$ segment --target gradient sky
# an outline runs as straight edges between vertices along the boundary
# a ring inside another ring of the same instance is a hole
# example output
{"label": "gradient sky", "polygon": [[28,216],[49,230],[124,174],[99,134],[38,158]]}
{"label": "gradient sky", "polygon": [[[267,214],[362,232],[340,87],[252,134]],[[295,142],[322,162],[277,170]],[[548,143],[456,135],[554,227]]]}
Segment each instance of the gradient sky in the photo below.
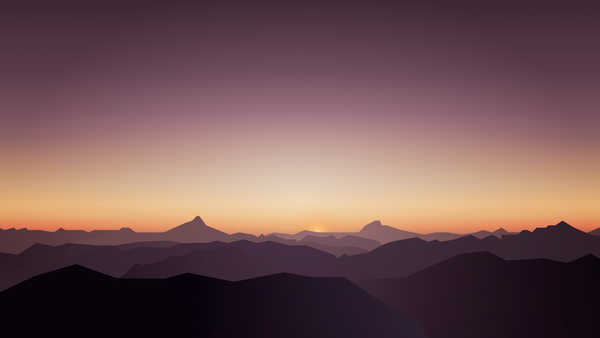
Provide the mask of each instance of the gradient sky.
{"label": "gradient sky", "polygon": [[224,231],[257,233],[309,229],[333,231],[357,230],[373,218],[410,231],[466,231],[503,227],[513,230],[555,223],[563,219],[586,231],[600,226],[600,9],[590,1],[500,1],[495,4],[461,0],[448,4],[420,1],[269,2],[106,1],[92,6],[80,1],[26,1],[0,10],[0,225],[54,230],[58,227],[96,229],[130,226],[139,231],[161,231],[198,215]]}

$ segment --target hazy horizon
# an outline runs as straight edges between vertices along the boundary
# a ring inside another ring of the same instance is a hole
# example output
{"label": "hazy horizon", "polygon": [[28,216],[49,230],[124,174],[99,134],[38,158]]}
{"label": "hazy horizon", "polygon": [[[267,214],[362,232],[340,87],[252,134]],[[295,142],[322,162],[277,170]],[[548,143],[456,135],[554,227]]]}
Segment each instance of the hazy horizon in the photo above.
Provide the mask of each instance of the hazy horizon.
{"label": "hazy horizon", "polygon": [[[554,225],[561,221],[565,221],[576,228],[583,231],[588,232],[597,229],[598,226],[591,225],[589,226],[571,223],[567,220],[562,219],[544,224],[535,224],[508,226],[499,224],[495,226],[491,225],[474,226],[473,228],[465,231],[452,230],[452,228],[445,228],[442,230],[432,230],[422,231],[399,224],[392,224],[379,219],[373,219],[369,221],[356,226],[342,229],[325,224],[317,225],[299,225],[295,227],[289,227],[294,230],[284,231],[274,228],[265,227],[266,231],[258,232],[245,232],[251,234],[256,235],[276,233],[289,233],[291,234],[306,230],[318,232],[359,232],[366,225],[374,221],[379,221],[384,225],[390,226],[401,230],[424,234],[438,232],[449,232],[459,234],[467,234],[473,232],[486,230],[491,232],[503,228],[510,232],[519,232],[523,230],[533,230],[539,227],[546,227],[550,225]],[[161,232],[166,231],[192,220],[189,216],[187,220],[182,220],[177,223],[155,227],[133,226],[125,224],[103,225],[84,224],[60,225],[55,227],[47,226],[35,227],[35,226],[0,224],[0,229],[6,230],[12,228],[34,230],[55,231],[59,229],[72,230],[84,230],[88,231],[97,230],[118,230],[123,227],[132,229],[137,232]],[[208,226],[231,234],[244,231],[235,230],[236,226],[226,226],[208,221],[202,217],[202,219]],[[459,229],[462,227],[457,227],[453,229]]]}

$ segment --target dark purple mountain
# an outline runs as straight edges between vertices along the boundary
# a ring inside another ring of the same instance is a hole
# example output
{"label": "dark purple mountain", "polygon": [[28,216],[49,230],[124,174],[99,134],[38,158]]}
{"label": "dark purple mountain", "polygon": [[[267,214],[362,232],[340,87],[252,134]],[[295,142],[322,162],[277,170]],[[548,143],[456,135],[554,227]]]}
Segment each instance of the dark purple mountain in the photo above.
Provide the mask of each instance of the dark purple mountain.
{"label": "dark purple mountain", "polygon": [[338,276],[342,274],[339,268],[338,261],[334,255],[307,246],[295,245],[286,245],[274,242],[261,242],[237,241],[208,250],[195,251],[185,255],[175,255],[155,263],[135,265],[123,276],[129,278],[164,278],[186,273],[194,273],[216,278],[231,280],[239,280],[271,274],[284,272],[312,276]]}
{"label": "dark purple mountain", "polygon": [[[349,236],[374,240],[381,243],[386,243],[394,241],[412,238],[420,238],[427,241],[446,241],[456,239],[469,234],[459,234],[447,232],[437,232],[422,234],[406,231],[388,225],[384,225],[378,220],[370,223],[364,226],[360,232],[318,232],[305,230],[295,234],[275,233],[271,234],[280,238],[297,240],[301,240],[307,237],[330,237],[341,238]],[[470,234],[479,238],[484,238],[490,236],[502,237],[503,235],[514,234],[509,232],[502,228],[492,231],[483,230]],[[369,251],[372,249],[371,245],[360,247]]]}
{"label": "dark purple mountain", "polygon": [[501,238],[490,236],[483,239],[479,239],[471,235],[444,242],[436,241],[427,241],[417,238],[413,238],[389,243],[381,246],[367,253],[358,255],[341,257],[340,261],[346,276],[356,280],[364,279],[394,277],[404,277],[431,265],[460,254],[470,252],[487,251],[506,259],[519,259],[544,258],[562,261],[569,261],[588,254],[600,255],[600,237],[590,235],[576,229],[563,221],[556,225],[543,228],[537,228],[534,232],[526,231],[513,235],[505,235]]}
{"label": "dark purple mountain", "polygon": [[600,236],[600,228],[598,228],[589,232],[590,235],[599,236]]}
{"label": "dark purple mountain", "polygon": [[270,241],[288,245],[299,245],[311,247],[322,251],[330,253],[336,256],[347,255],[353,255],[367,252],[368,250],[362,247],[350,245],[353,244],[371,247],[375,241],[358,237],[354,240],[351,235],[339,238],[332,236],[314,236],[310,235],[305,237],[301,240],[297,240],[290,238],[283,238],[273,234],[268,235],[263,235],[259,236],[257,241]]}
{"label": "dark purple mountain", "polygon": [[0,291],[38,274],[75,264],[79,264],[112,276],[121,276],[129,270],[134,264],[145,264],[160,261],[172,256],[179,256],[193,252],[212,249],[226,244],[221,242],[180,244],[167,242],[146,242],[112,246],[98,246],[79,244],[64,244],[57,247],[40,244],[36,244],[21,253],[16,255],[8,254],[0,254]]}
{"label": "dark purple mountain", "polygon": [[470,234],[478,238],[482,239],[491,236],[495,236],[499,238],[506,235],[514,234],[516,233],[511,233],[506,230],[504,228],[500,228],[492,232],[484,230],[472,233]]}
{"label": "dark purple mountain", "polygon": [[467,252],[487,251],[507,259],[543,258],[568,261],[590,253],[600,255],[600,238],[582,232],[563,222],[555,226],[523,232],[517,235],[506,235],[501,239],[491,236],[484,239],[468,236],[445,242],[433,241],[429,242],[416,238],[389,243],[366,253],[352,255],[344,254],[338,258],[324,251],[349,250],[353,247],[328,247],[323,244],[280,239],[281,243],[261,242],[276,236],[265,236],[255,241],[220,242],[175,244],[171,242],[149,242],[128,244],[116,246],[98,246],[75,244],[66,244],[55,247],[38,244],[17,255],[7,254],[0,255],[0,290],[38,274],[73,264],[79,264],[113,276],[127,275],[147,278],[164,277],[190,272],[226,279],[237,280],[275,273],[287,272],[315,276],[345,276],[354,280],[380,278],[403,277],[454,256]]}
{"label": "dark purple mountain", "polygon": [[205,222],[197,215],[192,221],[180,225],[167,231],[162,234],[163,240],[167,240],[179,242],[202,241],[202,242],[223,241],[229,241],[230,235],[211,227],[207,226]]}
{"label": "dark purple mountain", "polygon": [[340,236],[342,237],[328,236],[325,237],[321,236],[317,236],[309,235],[304,238],[301,242],[309,242],[321,244],[331,246],[339,246],[354,247],[361,248],[367,250],[371,250],[377,247],[381,244],[380,242],[362,237],[350,235]]}
{"label": "dark purple mountain", "polygon": [[419,234],[398,229],[387,225],[383,225],[378,219],[364,226],[357,234],[359,236],[375,240],[381,243],[386,243],[394,241],[401,240],[409,238],[418,237]]}
{"label": "dark purple mountain", "polygon": [[188,274],[166,279],[118,279],[78,266],[71,266],[35,277],[0,293],[0,312],[4,332],[12,332],[24,337],[44,336],[59,337],[80,337],[84,335],[103,337],[119,336],[210,337],[280,337],[303,338],[323,337],[336,338],[359,337],[422,338],[421,330],[413,323],[391,311],[379,301],[343,278],[312,278],[286,274],[280,274],[236,282],[231,282]]}
{"label": "dark purple mountain", "polygon": [[507,338],[528,338],[532,337],[561,338],[567,337],[592,338],[598,335],[596,320],[597,308],[600,301],[600,259],[591,255],[566,263],[542,259],[507,261],[489,253],[471,253],[457,256],[405,278],[362,281],[360,285],[398,311],[422,323],[429,338]]}

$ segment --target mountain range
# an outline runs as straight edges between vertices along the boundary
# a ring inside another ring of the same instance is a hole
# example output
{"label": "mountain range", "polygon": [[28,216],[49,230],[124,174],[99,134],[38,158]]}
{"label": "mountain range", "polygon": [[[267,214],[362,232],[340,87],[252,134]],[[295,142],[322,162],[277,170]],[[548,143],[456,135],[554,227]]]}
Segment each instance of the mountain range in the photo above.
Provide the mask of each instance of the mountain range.
{"label": "mountain range", "polygon": [[588,254],[594,254],[600,256],[600,237],[590,235],[575,228],[563,221],[555,225],[537,228],[533,231],[523,231],[517,234],[505,235],[501,238],[491,236],[481,239],[471,235],[448,241],[426,241],[419,238],[414,238],[392,242],[381,246],[367,253],[357,255],[340,257],[341,269],[346,272],[346,276],[356,280],[377,278],[398,277],[405,277],[429,266],[463,253],[487,251],[506,259],[528,259],[543,258],[566,262]]}
{"label": "mountain range", "polygon": [[277,337],[310,338],[316,337],[345,338],[350,337],[425,338],[417,324],[393,312],[381,302],[343,278],[313,278],[287,274],[278,274],[236,282],[232,282],[190,274],[185,274],[166,279],[118,279],[80,266],[74,265],[34,277],[0,293],[0,312],[4,332],[18,332],[22,337],[45,336],[68,337],[95,336],[102,337],[118,336],[211,337]]}
{"label": "mountain range", "polygon": [[478,252],[459,255],[425,269],[406,278],[381,279],[362,281],[359,285],[398,311],[420,322],[424,327],[429,338],[527,338],[531,337],[562,338],[567,337],[590,338],[599,336],[596,321],[597,305],[600,301],[600,260],[596,256],[588,255],[567,263],[543,259],[525,260],[504,260],[490,253]]}
{"label": "mountain range", "polygon": [[65,230],[61,228],[54,232],[38,230],[18,229],[13,228],[5,230],[0,229],[0,252],[17,254],[35,244],[58,245],[75,243],[79,244],[102,245],[118,245],[139,242],[164,242],[195,243],[219,241],[226,242],[245,240],[258,242],[267,240],[285,242],[289,245],[307,245],[337,255],[363,253],[381,244],[375,241],[347,235],[343,238],[329,238],[325,240],[318,238],[301,239],[295,242],[285,241],[285,239],[273,236],[266,237],[242,233],[229,234],[207,225],[198,215],[192,220],[164,232],[136,232],[129,228],[122,228],[118,230],[96,230],[92,231],[74,230]]}
{"label": "mountain range", "polygon": [[333,237],[338,238],[346,236],[350,236],[371,239],[383,244],[399,240],[414,238],[420,238],[427,241],[434,241],[432,240],[445,241],[455,239],[468,235],[472,235],[479,238],[484,238],[490,236],[503,237],[501,236],[512,234],[501,227],[493,232],[484,230],[468,234],[459,234],[447,232],[436,232],[425,234],[416,233],[403,230],[387,225],[382,224],[380,220],[376,220],[367,224],[359,232],[319,232],[304,230],[295,234],[275,233],[271,234],[281,238],[301,240],[309,236],[314,237]]}
{"label": "mountain range", "polygon": [[[208,337],[256,336],[318,337],[424,337],[415,322],[421,323],[428,338],[487,337],[593,337],[595,305],[600,299],[596,288],[600,275],[600,237],[579,230],[565,222],[512,234],[500,230],[495,233],[479,233],[443,241],[415,237],[382,244],[373,239],[349,234],[306,234],[302,239],[286,238],[271,234],[246,239],[244,234],[226,234],[208,226],[197,218],[165,233],[164,240],[127,243],[118,245],[64,244],[57,245],[35,244],[17,254],[0,253],[0,312],[7,331],[21,326],[24,337],[42,333],[74,336],[92,326],[103,334],[154,334],[190,336],[199,332]],[[362,234],[373,237],[382,233],[394,234],[397,229],[372,221]],[[185,236],[227,239],[207,242],[181,243],[176,240]],[[67,325],[59,325],[62,315],[71,318]],[[36,318],[36,325],[27,325],[27,318]],[[352,283],[368,291],[369,296]]]}
{"label": "mountain range", "polygon": [[[345,255],[353,255],[367,252],[379,246],[383,243],[410,238],[421,238],[428,241],[435,240],[445,241],[462,237],[463,235],[441,232],[426,234],[420,234],[402,230],[383,224],[377,220],[366,225],[358,232],[317,232],[305,230],[295,234],[276,233],[257,236],[251,234],[241,233],[229,234],[207,225],[198,215],[193,220],[172,228],[164,232],[136,232],[130,228],[124,227],[118,230],[95,230],[91,231],[59,229],[53,232],[49,231],[10,228],[5,230],[0,229],[0,252],[14,254],[19,253],[35,244],[58,245],[72,243],[98,245],[119,245],[138,242],[169,242],[190,243],[211,242],[215,241],[228,242],[243,240],[258,242],[267,240],[283,243],[289,245],[305,245],[340,256]],[[502,228],[493,232],[479,231],[472,235],[481,238],[492,235],[499,237],[510,234]]]}
{"label": "mountain range", "polygon": [[[83,244],[66,244],[55,246],[36,244],[18,254],[0,254],[0,291],[35,275],[74,264],[79,264],[115,277],[162,278],[190,272],[221,279],[238,280],[256,277],[263,275],[284,272],[313,276],[344,276],[355,281],[378,278],[397,278],[404,277],[444,260],[463,253],[487,251],[506,259],[524,259],[543,258],[566,262],[588,254],[600,255],[600,238],[577,230],[565,222],[555,225],[537,229],[533,232],[525,231],[515,235],[506,235],[501,238],[491,236],[481,239],[474,236],[467,236],[447,241],[426,241],[419,238],[413,238],[392,242],[378,247],[368,252],[339,256],[290,240],[271,241],[271,236],[264,236],[258,241],[242,240],[231,242],[188,243],[162,242],[142,242],[112,246],[103,246]],[[348,244],[362,239],[347,238]],[[319,240],[330,241],[331,237],[319,237]]]}

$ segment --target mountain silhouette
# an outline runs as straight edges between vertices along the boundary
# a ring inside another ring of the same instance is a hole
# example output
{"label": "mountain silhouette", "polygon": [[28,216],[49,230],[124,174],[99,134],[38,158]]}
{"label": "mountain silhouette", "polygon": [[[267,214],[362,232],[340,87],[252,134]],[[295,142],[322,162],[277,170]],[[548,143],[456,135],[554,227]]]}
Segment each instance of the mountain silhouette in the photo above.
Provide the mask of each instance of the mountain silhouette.
{"label": "mountain silhouette", "polygon": [[78,266],[71,266],[38,276],[0,293],[0,315],[3,319],[3,332],[14,332],[25,337],[41,335],[63,337],[99,336],[232,337],[287,337],[298,338],[329,337],[333,338],[360,337],[391,337],[422,338],[422,332],[416,324],[391,311],[379,301],[343,278],[311,278],[288,274],[278,274],[237,282],[232,282],[189,274],[185,274],[166,279],[118,279]]}
{"label": "mountain silhouette", "polygon": [[166,241],[152,242],[140,242],[114,246],[102,246],[78,244],[66,244],[55,246],[36,244],[19,254],[0,254],[0,291],[37,274],[74,264],[79,264],[116,277],[124,275],[147,278],[166,277],[188,272],[226,279],[237,280],[275,273],[286,272],[315,276],[344,276],[353,280],[404,277],[444,260],[463,253],[487,251],[506,259],[546,258],[566,262],[588,254],[600,255],[600,237],[590,235],[580,231],[565,223],[499,238],[492,236],[480,240],[471,235],[448,241],[426,241],[419,238],[413,238],[392,242],[363,253],[360,248],[339,246],[335,247],[309,241],[340,241],[345,244],[352,244],[355,238],[306,238],[302,241],[282,239],[272,235],[262,236],[253,241],[193,243],[178,243]]}
{"label": "mountain silhouette", "polygon": [[[229,242],[242,240],[255,241],[265,240],[252,234],[240,233],[228,234],[206,224],[201,217],[197,216],[192,220],[162,232],[137,232],[127,227],[123,227],[118,230],[95,230],[91,231],[59,229],[53,232],[38,230],[18,229],[12,228],[5,230],[0,229],[0,252],[11,253],[19,253],[37,243],[55,246],[69,243],[97,245],[119,245],[138,242],[172,242],[189,243],[210,242],[214,241]],[[335,255],[353,255],[369,251],[383,243],[410,238],[421,238],[428,241],[445,241],[459,238],[464,235],[447,232],[437,232],[426,234],[420,234],[402,230],[383,224],[378,220],[365,225],[359,232],[319,232],[304,230],[295,234],[273,233],[268,236],[275,236],[268,239],[273,241],[294,240],[302,245],[306,245],[329,252]],[[474,233],[476,237],[482,238],[491,235],[499,237],[508,233],[502,228],[493,232],[485,231]],[[320,237],[328,238],[320,241]],[[294,244],[289,242],[285,244]]]}
{"label": "mountain silhouette", "polygon": [[529,260],[505,260],[486,252],[480,252],[459,255],[405,278],[362,281],[360,285],[395,309],[422,323],[429,338],[443,338],[487,337],[491,338],[568,337],[597,337],[597,326],[595,320],[600,294],[597,286],[600,281],[600,259],[592,255],[587,255],[569,263],[541,259]]}
{"label": "mountain silhouette", "polygon": [[499,238],[505,235],[514,234],[509,232],[503,228],[500,228],[492,232],[488,231],[485,230],[472,233],[470,234],[478,238],[482,239],[491,236],[495,236]]}
{"label": "mountain silhouette", "polygon": [[[301,240],[307,237],[330,237],[341,238],[349,236],[356,237],[360,237],[377,241],[384,244],[394,241],[412,238],[420,238],[429,241],[446,241],[456,239],[470,234],[460,234],[448,232],[436,232],[423,234],[401,230],[388,225],[383,225],[378,219],[366,225],[359,232],[319,232],[304,230],[294,234],[276,233],[271,234],[279,238]],[[490,236],[500,237],[504,235],[512,234],[501,227],[493,232],[485,230],[471,233],[474,237],[483,238]],[[369,247],[359,246],[368,251],[373,249]]]}
{"label": "mountain silhouette", "polygon": [[136,243],[114,246],[98,246],[82,244],[65,244],[58,246],[52,246],[41,244],[36,244],[19,254],[0,254],[0,291],[38,274],[75,264],[79,264],[112,276],[120,276],[127,272],[134,264],[147,264],[160,261],[172,256],[181,256],[195,251],[210,250],[227,244],[221,242],[181,244],[169,242],[140,242]]}
{"label": "mountain silhouette", "polygon": [[180,225],[167,231],[163,235],[165,240],[168,240],[182,242],[188,242],[192,240],[198,241],[199,238],[202,241],[228,241],[229,235],[223,232],[208,226],[206,224],[201,217],[197,216],[191,221]]}
{"label": "mountain silhouette", "polygon": [[383,225],[378,219],[366,225],[358,232],[358,236],[372,239],[382,243],[387,243],[393,241],[405,239],[419,236],[419,234],[398,229],[387,225]]}
{"label": "mountain silhouette", "polygon": [[326,252],[330,253],[336,256],[347,255],[353,255],[363,253],[369,250],[365,248],[372,248],[378,246],[378,242],[371,240],[354,236],[346,236],[337,238],[333,236],[317,236],[309,235],[300,240],[296,240],[292,238],[283,238],[273,234],[259,236],[257,241],[270,241],[288,245],[300,245],[307,246]]}
{"label": "mountain silhouette", "polygon": [[13,253],[18,253],[37,243],[56,246],[69,243],[99,245],[118,245],[137,242],[154,242],[165,241],[187,243],[209,242],[216,241],[229,242],[239,240],[257,240],[256,236],[238,233],[230,235],[207,225],[198,215],[192,221],[182,224],[164,232],[136,232],[126,226],[118,230],[95,230],[91,231],[75,230],[67,230],[60,228],[54,232],[13,228],[6,230],[0,231],[0,252]]}
{"label": "mountain silhouette", "polygon": [[600,255],[600,237],[592,236],[581,231],[564,222],[543,228],[538,228],[532,232],[526,231],[512,235],[505,235],[500,238],[492,236],[481,239],[471,235],[448,241],[426,241],[419,238],[413,238],[389,243],[381,246],[367,253],[351,256],[340,257],[340,262],[346,276],[356,280],[365,279],[393,277],[404,277],[429,266],[463,253],[487,251],[506,259],[523,259],[544,258],[566,262],[588,254]]}
{"label": "mountain silhouette", "polygon": [[600,236],[600,228],[598,228],[589,232],[590,235],[599,236]]}
{"label": "mountain silhouette", "polygon": [[189,272],[222,279],[233,280],[239,280],[271,274],[284,272],[312,276],[337,276],[341,275],[336,257],[331,254],[306,246],[296,245],[292,246],[274,242],[259,242],[239,241],[205,250],[197,250],[185,255],[172,256],[158,262],[147,264],[139,264],[132,267],[124,276],[128,278],[163,278]]}
{"label": "mountain silhouette", "polygon": [[380,242],[370,239],[362,237],[350,235],[346,235],[341,237],[329,236],[317,236],[309,235],[299,242],[304,243],[316,243],[334,247],[351,247],[360,248],[368,251],[373,249],[379,246]]}

